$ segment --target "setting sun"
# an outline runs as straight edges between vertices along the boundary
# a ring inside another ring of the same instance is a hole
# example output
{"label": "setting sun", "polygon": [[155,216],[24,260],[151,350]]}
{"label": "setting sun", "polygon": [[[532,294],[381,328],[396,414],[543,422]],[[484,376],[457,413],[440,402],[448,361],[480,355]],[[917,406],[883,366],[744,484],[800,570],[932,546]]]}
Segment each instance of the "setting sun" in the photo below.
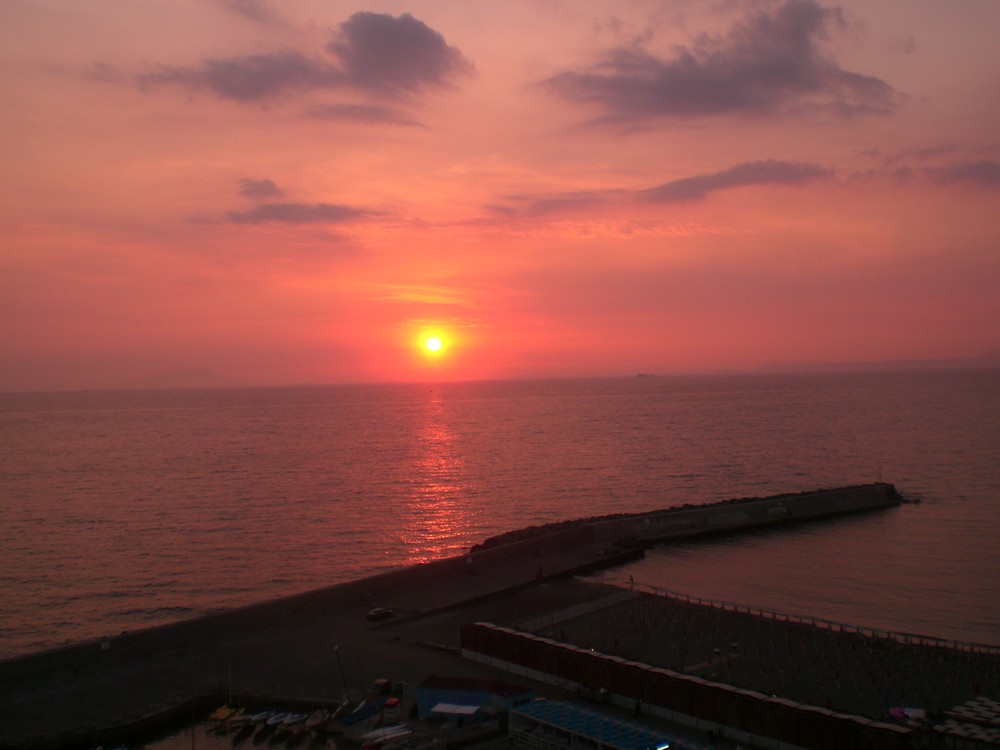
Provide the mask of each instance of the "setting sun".
{"label": "setting sun", "polygon": [[441,351],[443,347],[443,343],[440,337],[434,336],[430,336],[425,340],[424,345],[429,352],[435,353]]}

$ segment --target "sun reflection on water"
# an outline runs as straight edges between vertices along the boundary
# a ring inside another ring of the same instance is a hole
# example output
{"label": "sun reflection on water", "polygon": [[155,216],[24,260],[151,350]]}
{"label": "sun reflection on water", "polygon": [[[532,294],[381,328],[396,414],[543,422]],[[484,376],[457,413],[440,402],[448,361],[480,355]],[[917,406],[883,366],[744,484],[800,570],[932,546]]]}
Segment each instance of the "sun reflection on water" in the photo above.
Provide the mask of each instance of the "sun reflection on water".
{"label": "sun reflection on water", "polygon": [[472,488],[460,450],[460,440],[448,420],[447,405],[440,397],[434,396],[428,403],[416,432],[416,442],[406,496],[407,511],[402,516],[402,527],[399,531],[404,546],[408,551],[407,565],[459,554],[465,551],[469,528],[472,524],[472,514],[468,502]]}

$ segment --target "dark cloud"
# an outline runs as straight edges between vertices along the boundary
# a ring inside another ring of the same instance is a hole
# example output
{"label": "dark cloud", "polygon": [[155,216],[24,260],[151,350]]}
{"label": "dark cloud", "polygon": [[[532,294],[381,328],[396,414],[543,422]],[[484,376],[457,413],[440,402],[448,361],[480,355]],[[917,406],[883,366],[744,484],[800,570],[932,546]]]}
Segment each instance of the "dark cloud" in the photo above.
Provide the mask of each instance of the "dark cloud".
{"label": "dark cloud", "polygon": [[831,171],[814,164],[768,160],[739,164],[722,171],[675,180],[641,192],[637,195],[644,200],[651,202],[683,202],[703,199],[710,192],[749,185],[772,184],[794,184],[831,176]]}
{"label": "dark cloud", "polygon": [[[178,85],[191,90],[207,90],[221,98],[245,102],[262,101],[300,90],[349,88],[384,95],[416,94],[430,87],[446,87],[454,76],[472,72],[472,66],[456,48],[447,45],[442,35],[408,14],[397,17],[360,11],[341,24],[324,51],[334,60],[290,50],[234,57],[209,59],[194,67],[163,66],[136,79],[141,87]],[[245,15],[260,15],[266,9],[258,3],[236,1],[226,3]]]}
{"label": "dark cloud", "polygon": [[239,194],[245,197],[258,199],[262,198],[279,197],[284,195],[283,191],[270,179],[263,179],[259,180],[248,178],[240,179],[240,185]]}
{"label": "dark cloud", "polygon": [[266,203],[245,212],[230,211],[226,216],[232,223],[247,224],[280,223],[294,224],[341,223],[369,214],[364,210],[344,205],[320,203],[313,204],[297,203]]}
{"label": "dark cloud", "polygon": [[843,70],[820,46],[830,29],[845,24],[840,11],[823,7],[813,0],[788,0],[772,13],[758,12],[731,30],[724,38],[701,36],[689,47],[679,47],[671,59],[660,59],[639,47],[614,49],[600,62],[588,70],[563,72],[542,82],[548,89],[568,99],[600,106],[606,114],[602,119],[614,122],[637,122],[660,117],[698,117],[731,113],[770,114],[817,107],[844,115],[891,112],[900,97],[891,86],[878,78]]}
{"label": "dark cloud", "polygon": [[926,173],[936,182],[943,185],[960,184],[968,184],[983,187],[1000,187],[1000,163],[989,160],[974,161],[957,163],[942,167],[929,168]]}
{"label": "dark cloud", "polygon": [[421,124],[405,111],[397,109],[374,105],[348,104],[333,104],[315,108],[309,112],[310,116],[317,119],[344,120],[363,122],[369,124],[386,124],[391,125],[414,126]]}
{"label": "dark cloud", "polygon": [[339,59],[344,73],[354,86],[359,88],[392,93],[406,93],[419,91],[429,86],[446,86],[452,77],[473,72],[472,64],[457,49],[448,45],[442,35],[408,14],[397,17],[369,12],[357,12],[340,25],[339,32],[326,48]]}

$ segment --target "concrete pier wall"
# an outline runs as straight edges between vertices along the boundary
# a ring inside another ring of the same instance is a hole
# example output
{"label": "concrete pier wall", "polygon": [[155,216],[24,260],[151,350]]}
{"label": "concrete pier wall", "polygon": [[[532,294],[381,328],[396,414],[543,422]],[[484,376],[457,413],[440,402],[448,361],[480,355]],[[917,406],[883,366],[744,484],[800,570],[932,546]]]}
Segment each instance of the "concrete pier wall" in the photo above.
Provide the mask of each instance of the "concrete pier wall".
{"label": "concrete pier wall", "polygon": [[647,544],[673,539],[722,533],[791,522],[806,521],[883,509],[897,505],[902,501],[892,484],[876,483],[866,485],[757,499],[736,500],[721,504],[651,514],[635,519],[631,529],[636,538]]}
{"label": "concrete pier wall", "polygon": [[471,556],[485,560],[490,558],[499,559],[513,554],[543,556],[549,551],[575,546],[593,546],[606,549],[648,545],[671,540],[730,533],[744,530],[880,510],[899,505],[904,500],[892,484],[882,482],[869,484],[760,498],[743,498],[702,505],[677,507],[642,513],[600,517],[537,527],[494,537],[472,549]]}

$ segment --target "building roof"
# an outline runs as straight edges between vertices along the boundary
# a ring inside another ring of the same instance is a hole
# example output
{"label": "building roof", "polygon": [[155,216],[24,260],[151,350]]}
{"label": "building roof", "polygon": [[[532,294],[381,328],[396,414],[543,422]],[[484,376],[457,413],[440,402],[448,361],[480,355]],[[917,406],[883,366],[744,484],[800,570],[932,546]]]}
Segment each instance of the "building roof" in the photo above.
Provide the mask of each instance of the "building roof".
{"label": "building roof", "polygon": [[481,706],[451,704],[447,703],[438,703],[430,710],[434,713],[464,716],[472,716],[480,710]]}
{"label": "building roof", "polygon": [[670,746],[673,740],[668,735],[652,731],[642,727],[618,720],[573,705],[555,701],[537,700],[519,707],[513,712],[529,717],[545,724],[583,736],[605,746],[619,750],[658,750]]}

